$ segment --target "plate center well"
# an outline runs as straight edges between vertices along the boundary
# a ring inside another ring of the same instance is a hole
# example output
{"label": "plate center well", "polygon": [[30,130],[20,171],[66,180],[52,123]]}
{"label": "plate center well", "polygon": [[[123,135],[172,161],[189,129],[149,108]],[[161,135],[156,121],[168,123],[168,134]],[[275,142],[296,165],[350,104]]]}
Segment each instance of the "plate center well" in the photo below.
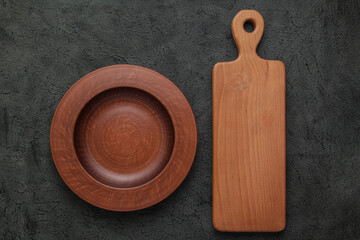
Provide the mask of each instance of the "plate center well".
{"label": "plate center well", "polygon": [[77,154],[80,161],[85,170],[93,177],[104,184],[114,187],[127,188],[138,186],[144,184],[157,176],[164,168],[170,159],[174,144],[174,130],[172,121],[167,111],[161,103],[154,97],[150,94],[138,89],[127,87],[122,87],[108,90],[96,96],[84,107],[79,116],[75,128],[74,141]]}

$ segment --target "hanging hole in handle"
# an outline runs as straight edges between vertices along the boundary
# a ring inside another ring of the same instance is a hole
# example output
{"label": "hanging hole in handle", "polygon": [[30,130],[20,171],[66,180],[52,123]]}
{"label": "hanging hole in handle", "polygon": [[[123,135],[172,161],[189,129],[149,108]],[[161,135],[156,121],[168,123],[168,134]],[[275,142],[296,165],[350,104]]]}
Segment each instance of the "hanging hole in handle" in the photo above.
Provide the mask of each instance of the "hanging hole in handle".
{"label": "hanging hole in handle", "polygon": [[255,29],[255,25],[253,20],[251,19],[249,19],[244,22],[244,26],[243,26],[245,31],[249,33],[253,32]]}

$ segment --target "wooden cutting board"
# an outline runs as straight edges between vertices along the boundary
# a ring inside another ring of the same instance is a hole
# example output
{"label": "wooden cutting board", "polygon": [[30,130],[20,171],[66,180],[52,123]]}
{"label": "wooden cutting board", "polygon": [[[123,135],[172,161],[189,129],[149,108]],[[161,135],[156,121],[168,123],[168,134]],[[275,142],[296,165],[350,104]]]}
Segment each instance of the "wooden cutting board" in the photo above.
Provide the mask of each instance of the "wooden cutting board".
{"label": "wooden cutting board", "polygon": [[[243,10],[236,15],[232,22],[232,33],[239,51],[239,56],[235,61],[218,63],[214,66],[213,73],[213,223],[215,228],[220,231],[264,231],[269,232],[280,231],[285,228],[286,157],[285,138],[285,65],[280,61],[264,60],[257,55],[256,48],[262,36],[264,28],[264,22],[262,16],[255,10]],[[244,22],[251,22],[254,26],[254,31],[250,33],[244,30]]]}

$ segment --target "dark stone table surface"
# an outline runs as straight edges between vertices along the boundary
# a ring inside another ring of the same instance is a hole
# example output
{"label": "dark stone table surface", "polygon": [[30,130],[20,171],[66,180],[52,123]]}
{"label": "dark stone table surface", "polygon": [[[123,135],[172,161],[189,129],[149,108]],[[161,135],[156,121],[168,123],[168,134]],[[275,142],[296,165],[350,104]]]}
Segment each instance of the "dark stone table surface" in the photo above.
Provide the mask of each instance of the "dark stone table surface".
{"label": "dark stone table surface", "polygon": [[[321,0],[315,1],[136,1],[98,0],[70,1],[0,0],[0,239],[292,239],[360,239],[360,20],[360,1]],[[144,66],[156,70],[170,79],[181,89],[193,108],[198,128],[198,149],[192,169],[183,184],[168,198],[155,206],[137,212],[121,213],[99,209],[81,200],[63,182],[53,164],[49,143],[49,134],[52,116],[61,98],[68,88],[84,75],[98,68],[114,64],[131,64]],[[237,58],[237,50],[232,38],[230,26],[232,18],[242,9],[256,9],[263,15],[265,22],[264,34],[257,53],[265,59],[281,60],[286,64],[287,184],[287,227],[281,233],[222,233],[214,230],[211,219],[212,173],[212,69],[215,63]]]}

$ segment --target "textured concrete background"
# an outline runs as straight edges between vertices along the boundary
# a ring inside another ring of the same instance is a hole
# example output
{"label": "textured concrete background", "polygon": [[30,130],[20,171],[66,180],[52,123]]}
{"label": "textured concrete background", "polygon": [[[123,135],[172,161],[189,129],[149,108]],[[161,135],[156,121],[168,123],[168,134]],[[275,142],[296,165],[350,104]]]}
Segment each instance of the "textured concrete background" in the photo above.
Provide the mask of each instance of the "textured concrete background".
{"label": "textured concrete background", "polygon": [[[360,47],[360,1],[216,1],[170,1],[166,2],[148,1],[38,1],[0,0],[0,219],[0,239],[200,239],[360,239]],[[198,125],[198,149],[194,164],[184,183],[166,200],[148,209],[127,213],[111,212],[94,207],[78,198],[63,182],[55,169],[50,152],[49,135],[52,116],[59,101],[68,88],[84,75],[100,67],[126,63],[139,65],[154,69],[172,80],[183,92],[192,106]],[[282,60],[286,65],[287,139],[287,229],[280,233],[221,233],[214,230],[211,223],[212,149],[211,70],[216,62],[233,60],[238,54],[231,35],[230,24],[236,13],[243,9],[257,9],[265,18],[265,33],[257,50],[262,58]]]}

